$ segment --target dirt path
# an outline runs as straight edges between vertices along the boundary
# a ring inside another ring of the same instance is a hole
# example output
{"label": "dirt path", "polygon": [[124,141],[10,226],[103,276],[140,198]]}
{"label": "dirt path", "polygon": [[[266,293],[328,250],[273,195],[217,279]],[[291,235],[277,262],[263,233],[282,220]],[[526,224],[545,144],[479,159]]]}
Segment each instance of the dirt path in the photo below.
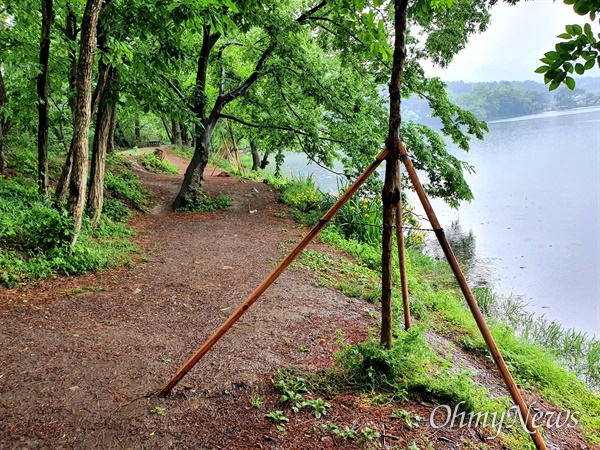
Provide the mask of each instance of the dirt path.
{"label": "dirt path", "polygon": [[[291,221],[274,217],[275,212],[284,210],[271,186],[236,179],[207,176],[207,190],[228,195],[234,200],[228,211],[200,214],[171,212],[169,207],[180,186],[182,176],[160,176],[140,170],[140,176],[163,199],[152,214],[140,215],[134,220],[138,242],[148,253],[147,260],[130,267],[76,278],[50,280],[29,289],[0,290],[0,439],[2,448],[114,448],[167,447],[178,439],[152,430],[176,414],[163,417],[147,414],[152,406],[163,401],[138,397],[160,389],[193,352],[214,331],[271,270],[275,261],[283,255],[277,243],[301,234]],[[180,405],[181,415],[234,385],[251,385],[279,366],[307,357],[300,349],[320,342],[316,336],[329,334],[364,315],[360,304],[349,304],[344,297],[333,291],[311,286],[303,273],[287,272],[183,381],[176,393],[193,386],[198,397],[187,405]],[[297,334],[313,314],[319,316],[308,334]],[[169,159],[181,167],[186,162],[170,154]],[[191,434],[198,439],[198,429]]]}
{"label": "dirt path", "polygon": [[[268,378],[276,368],[291,365],[324,369],[332,364],[338,328],[349,342],[365,338],[367,326],[375,326],[376,320],[365,317],[364,308],[373,306],[357,300],[352,302],[333,290],[313,286],[308,273],[287,270],[242,319],[184,379],[167,400],[143,396],[157,391],[272,269],[274,262],[283,256],[279,243],[303,235],[290,220],[274,217],[277,212],[288,210],[277,201],[278,195],[269,185],[207,174],[206,190],[227,195],[234,201],[228,211],[200,214],[173,212],[169,207],[180,186],[182,176],[160,176],[137,169],[146,186],[155,191],[162,200],[151,214],[139,214],[133,221],[145,256],[131,267],[78,277],[49,280],[28,289],[0,290],[0,448],[149,448],[355,448],[363,445],[331,438],[308,412],[290,422],[287,433],[279,433],[264,413],[282,408]],[[337,398],[328,418],[340,424],[378,429],[389,419],[389,409],[365,406],[354,396]],[[436,448],[457,448],[459,442],[487,440],[470,429],[436,440]],[[392,430],[397,444],[408,448],[415,431],[400,428]],[[261,409],[250,407],[250,394],[259,393],[267,404]],[[186,162],[170,153],[169,160],[184,169]],[[415,405],[416,410],[424,416],[431,407]],[[155,407],[165,408],[166,415],[149,413]],[[418,432],[439,436],[438,429]]]}

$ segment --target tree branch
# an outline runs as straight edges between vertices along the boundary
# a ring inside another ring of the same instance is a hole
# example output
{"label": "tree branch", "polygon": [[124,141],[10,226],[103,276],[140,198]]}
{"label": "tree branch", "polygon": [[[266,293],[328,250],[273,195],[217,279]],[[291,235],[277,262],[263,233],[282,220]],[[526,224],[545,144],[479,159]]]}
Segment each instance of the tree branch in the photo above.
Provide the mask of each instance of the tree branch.
{"label": "tree branch", "polygon": [[[246,126],[254,128],[265,129],[269,128],[284,131],[291,132],[295,134],[304,136],[313,137],[313,135],[303,131],[295,129],[289,126],[281,126],[271,125],[269,126],[250,123],[231,115],[221,113],[218,117],[232,120]],[[339,140],[320,136],[316,136],[320,140],[342,144],[347,142]]]}
{"label": "tree branch", "polygon": [[321,9],[325,6],[326,6],[327,2],[328,1],[324,0],[309,10],[304,13],[300,15],[296,21],[299,23],[301,23],[305,21],[310,18],[310,16]]}
{"label": "tree branch", "polygon": [[220,103],[224,106],[245,93],[259,77],[263,75],[262,70],[267,60],[275,48],[275,44],[271,44],[266,50],[264,50],[252,74],[239,86],[227,94],[220,96],[218,103]]}
{"label": "tree branch", "polygon": [[175,85],[173,85],[175,84],[165,77],[164,78],[165,80],[168,85],[174,92],[183,102],[188,109],[193,112],[195,112],[195,110],[194,106],[190,104],[187,100],[185,96]]}

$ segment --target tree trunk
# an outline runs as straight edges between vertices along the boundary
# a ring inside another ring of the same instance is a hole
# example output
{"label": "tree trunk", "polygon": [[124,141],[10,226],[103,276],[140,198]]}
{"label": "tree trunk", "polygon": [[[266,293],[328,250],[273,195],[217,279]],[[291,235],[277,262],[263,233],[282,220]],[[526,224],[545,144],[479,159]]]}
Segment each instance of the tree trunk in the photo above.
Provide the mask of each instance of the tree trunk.
{"label": "tree trunk", "polygon": [[254,141],[250,141],[250,145],[253,163],[252,167],[252,171],[257,171],[259,168],[261,164],[260,157],[258,150],[258,146],[256,142]]}
{"label": "tree trunk", "polygon": [[181,131],[179,122],[175,120],[172,120],[173,140],[173,144],[174,144],[181,147],[182,143]]}
{"label": "tree trunk", "polygon": [[[66,20],[65,35],[70,44],[70,49],[68,53],[69,66],[68,75],[69,92],[70,94],[68,102],[71,112],[72,123],[75,124],[76,110],[76,92],[77,70],[76,40],[79,33],[77,26],[77,19],[75,14],[72,10],[71,3],[66,3],[67,15]],[[55,192],[55,196],[59,201],[63,202],[67,200],[71,178],[73,158],[70,147],[67,152],[65,165],[62,170]]]}
{"label": "tree trunk", "polygon": [[67,3],[67,12],[65,32],[66,37],[69,42],[70,48],[68,55],[69,63],[68,78],[69,90],[70,96],[68,102],[71,111],[72,121],[74,124],[76,109],[76,89],[77,67],[76,43],[79,30],[77,28],[77,19],[74,12],[72,10],[70,3]]}
{"label": "tree trunk", "polygon": [[190,146],[190,142],[188,130],[187,126],[185,124],[181,123],[181,127],[182,145],[185,146]]}
{"label": "tree trunk", "polygon": [[136,117],[135,121],[134,136],[136,143],[136,145],[140,146],[141,136],[141,126],[139,117]]}
{"label": "tree trunk", "polygon": [[48,65],[50,50],[50,31],[53,18],[53,7],[52,0],[41,0],[42,22],[40,44],[40,53],[39,62],[41,71],[37,78],[38,112],[38,187],[40,195],[47,197],[49,196],[48,163],[48,115],[49,111],[48,94]]}
{"label": "tree trunk", "polygon": [[200,189],[204,171],[209,159],[210,144],[217,120],[210,118],[203,126],[200,124],[195,124],[195,149],[194,154],[186,171],[182,185],[174,204],[175,208],[183,206],[190,200],[194,199]]}
{"label": "tree trunk", "polygon": [[110,120],[109,131],[106,150],[107,154],[112,154],[115,150],[115,139],[116,123],[118,107],[118,102],[119,92],[117,91],[114,93],[115,97],[115,103],[110,106]]}
{"label": "tree trunk", "polygon": [[[102,87],[97,86],[98,97],[97,100],[98,107],[96,115],[96,124],[93,145],[88,198],[87,205],[88,211],[92,213],[91,224],[92,228],[96,228],[99,222],[103,208],[104,186],[106,155],[111,123],[112,107],[115,102],[113,89],[116,78],[116,70],[109,64],[104,64],[101,58],[98,64],[98,80],[104,80]],[[98,36],[97,40],[98,44],[98,49],[105,53],[109,50],[106,38],[106,31],[102,20],[99,21],[97,29]]]}
{"label": "tree trunk", "polygon": [[[90,185],[88,197],[88,209],[92,214],[91,224],[94,229],[97,226],[102,212],[104,192],[105,163],[106,161],[107,147],[110,131],[112,104],[112,97],[110,94],[111,87],[107,85],[107,90],[99,102],[96,118],[96,124],[92,154],[92,162],[90,172]],[[112,84],[112,80],[107,82]],[[108,69],[112,72],[114,70]]]}
{"label": "tree trunk", "polygon": [[8,148],[6,142],[6,138],[10,124],[10,123],[6,115],[2,113],[3,109],[7,108],[8,104],[8,99],[6,93],[2,72],[2,68],[0,66],[0,173],[3,173],[6,169],[6,159]]}
{"label": "tree trunk", "polygon": [[169,140],[172,144],[176,143],[174,141],[173,131],[172,127],[168,123],[164,115],[161,115],[161,119]]}
{"label": "tree trunk", "polygon": [[77,89],[76,104],[76,112],[73,133],[70,150],[73,156],[73,165],[69,187],[68,209],[75,219],[73,238],[71,244],[75,246],[81,227],[86,196],[88,168],[88,143],[89,127],[91,116],[91,82],[94,63],[94,55],[98,17],[103,0],[88,0],[82,20],[81,38],[76,85]]}
{"label": "tree trunk", "polygon": [[382,194],[383,204],[382,262],[382,309],[381,344],[389,349],[392,345],[392,299],[393,277],[392,261],[395,211],[401,194],[398,183],[399,177],[399,164],[398,166],[401,117],[401,83],[406,56],[405,41],[407,14],[407,6],[408,0],[396,0],[394,17],[395,23],[395,40],[392,73],[389,87],[390,99],[390,111],[388,135],[385,143],[389,153],[386,160],[386,166],[384,186]]}
{"label": "tree trunk", "polygon": [[270,162],[268,160],[269,153],[265,151],[265,152],[262,159],[260,163],[260,167],[261,169],[265,169]]}
{"label": "tree trunk", "polygon": [[115,121],[115,135],[114,133],[116,143],[121,147],[126,148],[131,148],[132,146],[125,136],[118,122],[119,121]]}

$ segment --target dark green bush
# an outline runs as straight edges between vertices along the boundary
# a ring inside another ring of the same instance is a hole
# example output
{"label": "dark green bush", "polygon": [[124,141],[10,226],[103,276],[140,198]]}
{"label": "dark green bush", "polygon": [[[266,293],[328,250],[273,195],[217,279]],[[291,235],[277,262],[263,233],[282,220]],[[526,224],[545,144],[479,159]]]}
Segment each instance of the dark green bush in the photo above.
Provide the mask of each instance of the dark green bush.
{"label": "dark green bush", "polygon": [[227,209],[231,204],[231,198],[224,195],[212,196],[208,195],[201,190],[194,190],[191,195],[185,197],[183,206],[178,208],[179,211],[200,212],[206,212]]}
{"label": "dark green bush", "polygon": [[107,218],[115,222],[123,223],[128,221],[133,215],[130,210],[128,206],[121,201],[115,199],[105,198],[103,204],[103,215]]}

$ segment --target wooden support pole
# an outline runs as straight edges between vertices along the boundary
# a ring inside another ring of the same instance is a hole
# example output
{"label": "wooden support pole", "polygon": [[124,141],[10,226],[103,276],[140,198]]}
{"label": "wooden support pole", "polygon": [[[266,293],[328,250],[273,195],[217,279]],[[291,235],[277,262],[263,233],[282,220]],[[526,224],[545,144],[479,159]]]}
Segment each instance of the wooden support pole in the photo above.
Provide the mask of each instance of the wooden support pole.
{"label": "wooden support pole", "polygon": [[403,217],[402,190],[401,167],[400,165],[398,172],[398,184],[400,192],[400,196],[397,207],[396,216],[396,234],[398,251],[401,287],[405,327],[405,331],[411,328],[411,317],[410,308],[408,287],[406,267],[406,258],[404,237],[403,228]]}
{"label": "wooden support pole", "polygon": [[[217,163],[214,165],[213,170],[211,174],[211,176],[213,176],[217,168],[219,163],[221,162],[225,155],[225,149],[222,144],[219,148],[218,152],[220,152],[221,153],[218,159]],[[221,149],[222,147],[223,149],[223,151],[221,152]],[[222,142],[226,145],[225,141]],[[213,161],[214,163],[214,160]]]}
{"label": "wooden support pole", "polygon": [[320,232],[373,173],[386,157],[388,152],[384,147],[376,159],[342,195],[338,200],[325,214],[321,219],[296,246],[275,268],[269,275],[231,315],[187,362],[183,365],[165,387],[160,391],[159,396],[163,396],[169,393],[172,389],[194,366],[222,337],[283,272],[306,247]]}
{"label": "wooden support pole", "polygon": [[236,162],[236,164],[238,168],[242,174],[245,174],[245,172],[241,159],[239,155],[239,151],[235,138],[231,124],[229,121],[228,125],[234,151]]}
{"label": "wooden support pole", "polygon": [[218,161],[216,165],[215,163],[215,159],[216,161],[222,149],[222,145],[221,145],[213,156],[210,162],[209,161],[209,165],[213,165],[213,170],[211,174],[211,176],[215,174],[214,173],[218,164]]}
{"label": "wooden support pole", "polygon": [[406,168],[409,176],[442,248],[446,258],[453,272],[473,316],[491,354],[511,395],[514,402],[518,405],[521,415],[524,419],[528,430],[538,450],[546,450],[546,445],[539,431],[534,425],[531,415],[498,348],[492,335],[462,272],[458,262],[447,240],[413,165],[402,142],[398,144],[400,157]]}

